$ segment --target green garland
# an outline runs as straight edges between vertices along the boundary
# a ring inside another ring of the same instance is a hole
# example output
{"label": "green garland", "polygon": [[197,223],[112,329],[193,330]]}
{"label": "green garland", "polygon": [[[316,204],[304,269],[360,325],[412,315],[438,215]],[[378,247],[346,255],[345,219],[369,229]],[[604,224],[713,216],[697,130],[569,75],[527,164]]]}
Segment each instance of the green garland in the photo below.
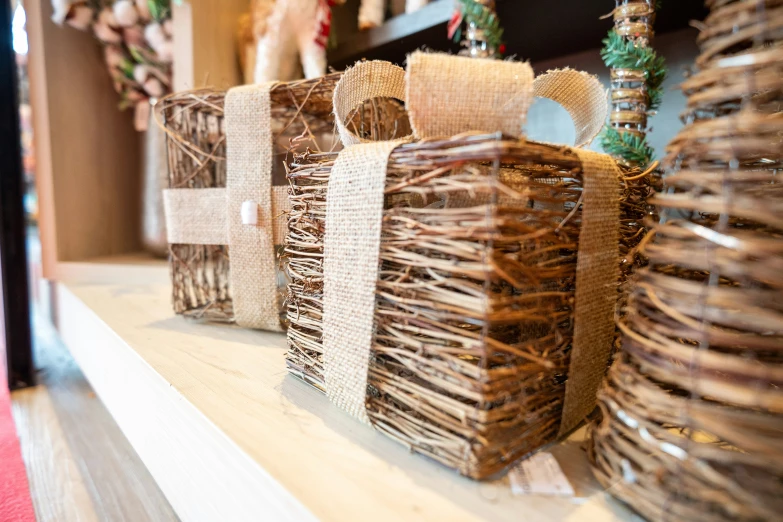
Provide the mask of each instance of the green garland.
{"label": "green garland", "polygon": [[648,165],[652,162],[654,155],[654,151],[649,145],[644,135],[644,137],[628,133],[621,133],[612,127],[607,125],[599,138],[604,151],[611,156],[620,157],[629,162],[639,165]]}
{"label": "green garland", "polygon": [[618,68],[643,70],[645,74],[649,99],[649,110],[653,111],[659,109],[663,95],[663,90],[662,86],[667,74],[665,61],[663,57],[658,56],[654,49],[650,47],[638,47],[611,29],[607,38],[603,40],[604,46],[600,54],[608,68]]}
{"label": "green garland", "polygon": [[[636,46],[634,42],[621,36],[612,29],[603,41],[604,47],[601,52],[601,56],[607,67],[615,69],[629,69],[640,70],[644,72],[648,102],[647,107],[648,111],[656,111],[660,107],[663,96],[663,84],[667,74],[665,61],[663,57],[658,56],[653,48]],[[654,155],[653,149],[649,146],[646,136],[640,136],[629,133],[622,133],[607,124],[600,138],[604,151],[613,156],[621,158],[630,163],[641,165],[646,165],[652,162]],[[660,9],[660,2],[656,2],[656,9]]]}
{"label": "green garland", "polygon": [[[474,23],[479,29],[483,30],[486,38],[487,44],[494,49],[497,57],[501,56],[504,47],[502,38],[504,31],[495,12],[491,9],[474,0],[458,0],[458,7],[464,20],[469,23]],[[462,39],[462,29],[458,28],[454,34],[453,41],[458,42]]]}

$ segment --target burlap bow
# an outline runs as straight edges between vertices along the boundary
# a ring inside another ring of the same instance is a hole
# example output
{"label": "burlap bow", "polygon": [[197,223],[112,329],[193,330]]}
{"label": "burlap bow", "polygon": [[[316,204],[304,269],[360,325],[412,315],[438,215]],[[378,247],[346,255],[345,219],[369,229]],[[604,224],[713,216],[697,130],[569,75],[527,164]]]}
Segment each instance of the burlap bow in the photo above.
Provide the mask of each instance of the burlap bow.
{"label": "burlap bow", "polygon": [[235,320],[239,326],[282,332],[278,311],[276,263],[274,245],[283,243],[286,231],[286,221],[281,217],[290,207],[286,187],[272,187],[273,143],[270,91],[276,83],[237,87],[226,93],[225,108],[227,178],[226,188],[200,189],[168,189],[163,192],[169,244],[229,245],[230,265],[229,274]]}
{"label": "burlap bow", "polygon": [[[345,72],[334,93],[334,109],[339,132],[345,146],[332,169],[328,188],[324,272],[324,362],[326,391],[331,401],[365,423],[371,424],[366,408],[367,378],[374,328],[375,293],[380,263],[379,256],[386,170],[389,155],[400,143],[408,140],[451,136],[470,131],[497,132],[520,138],[530,104],[536,96],[553,99],[566,108],[575,122],[577,147],[589,144],[603,126],[607,110],[606,91],[595,78],[573,70],[552,71],[536,79],[528,63],[474,59],[439,54],[416,52],[409,56],[407,72],[387,62],[364,62]],[[582,163],[584,183],[582,223],[577,265],[574,341],[560,431],[561,435],[573,430],[595,406],[595,396],[605,369],[614,334],[613,320],[618,274],[619,201],[617,165],[609,156],[574,148]],[[363,102],[376,97],[393,97],[405,102],[414,135],[395,142],[370,143],[352,134],[345,124],[350,112]]]}

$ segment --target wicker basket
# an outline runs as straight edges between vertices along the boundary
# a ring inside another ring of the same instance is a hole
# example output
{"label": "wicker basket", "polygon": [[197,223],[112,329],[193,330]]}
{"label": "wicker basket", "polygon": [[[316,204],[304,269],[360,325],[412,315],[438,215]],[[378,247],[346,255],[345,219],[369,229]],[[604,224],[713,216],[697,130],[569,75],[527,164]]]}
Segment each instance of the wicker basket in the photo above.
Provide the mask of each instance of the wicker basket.
{"label": "wicker basket", "polygon": [[698,69],[682,86],[688,98],[684,120],[688,124],[668,146],[666,190],[653,199],[663,217],[642,244],[651,265],[639,272],[620,327],[624,335],[623,349],[598,397],[604,418],[593,430],[592,458],[595,475],[615,495],[650,520],[760,521],[780,519],[783,495],[783,455],[780,442],[783,437],[783,327],[783,186],[779,180],[783,161],[783,2],[770,0],[708,0],[711,14],[700,27]]}
{"label": "wicker basket", "polygon": [[[226,92],[205,89],[194,91],[176,93],[161,100],[160,106],[168,138],[168,152],[170,188],[206,189],[226,187],[227,176],[224,107]],[[285,171],[286,155],[297,150],[330,150],[340,145],[333,135],[332,94],[341,74],[335,73],[318,79],[276,84],[271,91],[275,160],[273,165],[273,185],[286,186]],[[188,317],[228,323],[235,322],[229,281],[230,253],[227,245],[170,244],[171,275],[173,286],[173,305],[176,313]],[[284,317],[282,301],[286,282],[282,270],[279,274],[281,321]]]}
{"label": "wicker basket", "polygon": [[[582,165],[571,149],[492,135],[467,135],[402,145],[392,152],[388,166],[381,246],[381,275],[377,286],[375,316],[376,332],[371,354],[367,411],[375,427],[400,442],[472,478],[483,479],[507,468],[517,459],[554,440],[558,434],[572,340],[576,265],[582,211],[576,206],[582,192]],[[287,270],[291,281],[288,298],[289,327],[287,364],[290,372],[323,391],[325,387],[322,339],[324,226],[327,184],[337,153],[307,153],[295,155],[289,172],[292,206],[286,243]],[[638,211],[631,189],[623,191],[622,212]],[[624,177],[640,179],[640,171],[622,167]],[[621,234],[624,242],[634,234],[629,230]]]}

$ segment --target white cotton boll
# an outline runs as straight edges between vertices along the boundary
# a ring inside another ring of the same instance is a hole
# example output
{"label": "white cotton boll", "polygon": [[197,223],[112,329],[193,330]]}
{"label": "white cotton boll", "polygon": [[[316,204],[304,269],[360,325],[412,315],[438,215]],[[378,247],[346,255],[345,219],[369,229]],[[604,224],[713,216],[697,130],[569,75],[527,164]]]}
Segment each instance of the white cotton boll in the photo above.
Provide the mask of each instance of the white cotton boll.
{"label": "white cotton boll", "polygon": [[164,21],[162,25],[164,33],[169,37],[173,37],[173,20],[170,18]]}
{"label": "white cotton boll", "polygon": [[162,96],[165,92],[163,85],[157,78],[151,77],[143,83],[143,87],[149,96],[157,98]]}
{"label": "white cotton boll", "polygon": [[111,43],[118,44],[122,42],[122,36],[108,25],[104,22],[98,21],[93,26],[93,30],[96,37],[103,42],[111,44]]}
{"label": "white cotton boll", "polygon": [[93,19],[93,10],[89,7],[85,5],[77,5],[79,6],[72,7],[67,16],[66,21],[70,26],[80,30],[87,30],[89,27]]}
{"label": "white cotton boll", "polygon": [[144,35],[147,41],[152,48],[157,51],[166,41],[166,37],[163,31],[163,29],[159,23],[150,23],[144,30]]}
{"label": "white cotton boll", "polygon": [[104,48],[104,56],[107,66],[110,70],[117,69],[121,67],[125,60],[125,56],[123,52],[117,48],[113,46],[109,45]]}
{"label": "white cotton boll", "polygon": [[143,64],[139,64],[134,67],[134,71],[133,75],[136,82],[140,84],[144,84],[149,76],[149,67]]}
{"label": "white cotton boll", "polygon": [[135,6],[138,13],[141,19],[145,21],[149,21],[152,17],[149,9],[149,5],[148,0],[135,0]]}
{"label": "white cotton boll", "polygon": [[173,43],[170,41],[166,41],[158,48],[156,52],[159,60],[164,63],[171,63],[173,60]]}
{"label": "white cotton boll", "polygon": [[128,27],[123,30],[123,34],[126,44],[131,45],[142,47],[145,43],[145,39],[144,32],[141,26],[137,25],[136,26]]}
{"label": "white cotton boll", "polygon": [[63,24],[65,22],[71,8],[69,0],[52,0],[53,13],[52,16],[52,21],[59,25]]}
{"label": "white cotton boll", "polygon": [[129,0],[117,0],[113,6],[113,13],[117,23],[123,27],[133,27],[138,21],[139,15],[133,3]]}

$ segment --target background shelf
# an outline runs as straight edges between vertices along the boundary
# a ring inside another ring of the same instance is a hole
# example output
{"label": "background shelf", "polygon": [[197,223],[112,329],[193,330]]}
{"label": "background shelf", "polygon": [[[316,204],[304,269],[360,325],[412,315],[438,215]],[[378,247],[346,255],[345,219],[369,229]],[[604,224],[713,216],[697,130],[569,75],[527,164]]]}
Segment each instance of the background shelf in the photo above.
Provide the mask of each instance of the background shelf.
{"label": "background shelf", "polygon": [[[531,1],[513,0],[497,0],[497,11],[505,31],[504,36],[507,48],[506,56],[516,55],[519,59],[537,62],[601,47],[601,41],[613,23],[611,19],[599,20],[611,10],[612,1],[580,0]],[[334,9],[334,30],[339,44],[328,52],[329,64],[339,71],[361,59],[381,59],[403,64],[406,54],[415,49],[424,47],[435,50],[456,52],[460,47],[448,40],[446,27],[453,11],[454,0],[436,0],[417,12],[390,18],[383,26],[364,32],[357,31],[358,0],[351,0],[345,5]],[[656,19],[656,33],[661,34],[688,27],[691,20],[703,19],[706,14],[702,0],[665,1]]]}

